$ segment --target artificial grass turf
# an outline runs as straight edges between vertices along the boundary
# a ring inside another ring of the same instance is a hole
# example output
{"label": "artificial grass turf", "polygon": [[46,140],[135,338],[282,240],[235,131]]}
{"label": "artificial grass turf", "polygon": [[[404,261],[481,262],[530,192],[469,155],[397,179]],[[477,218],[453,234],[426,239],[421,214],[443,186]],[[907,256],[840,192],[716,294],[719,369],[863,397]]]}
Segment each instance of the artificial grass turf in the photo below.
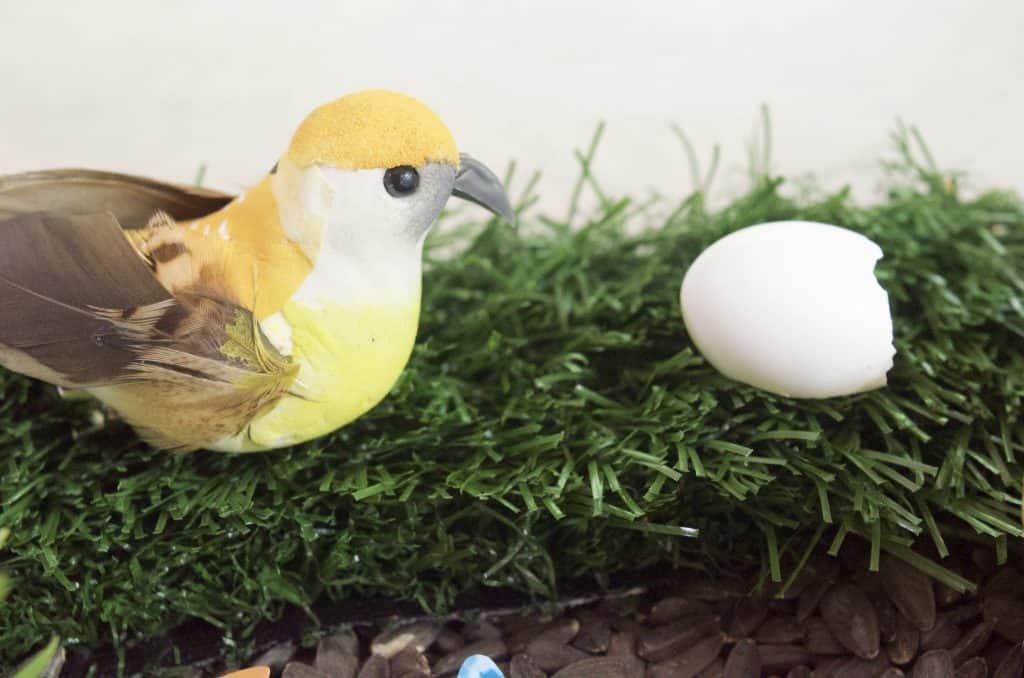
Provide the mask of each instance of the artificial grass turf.
{"label": "artificial grass turf", "polygon": [[[611,199],[586,175],[601,205],[592,219],[571,224],[528,218],[529,235],[495,223],[434,239],[435,248],[462,250],[456,257],[428,257],[421,334],[410,364],[394,392],[369,415],[332,436],[290,450],[245,456],[204,453],[179,456],[149,450],[120,424],[89,432],[89,404],[62,402],[51,388],[11,374],[0,375],[0,527],[12,528],[3,565],[13,579],[0,626],[0,666],[59,633],[69,643],[120,645],[166,630],[190,616],[236,631],[278,612],[282,606],[368,593],[416,600],[427,609],[445,608],[459,592],[475,586],[511,586],[543,596],[553,595],[561,581],[661,563],[715,573],[762,572],[765,580],[792,578],[812,550],[838,547],[852,533],[870,542],[872,565],[882,549],[903,556],[956,587],[966,583],[941,567],[946,538],[988,541],[1000,556],[1021,532],[1020,502],[1024,425],[1019,421],[1024,387],[1024,206],[1019,197],[998,191],[963,200],[953,179],[911,153],[913,134],[903,132],[888,197],[875,207],[856,207],[846,192],[786,198],[784,181],[758,173],[750,191],[721,209],[709,209],[698,192],[655,221],[656,206]],[[876,272],[891,298],[898,351],[887,389],[823,402],[787,400],[726,380],[701,360],[686,336],[678,309],[678,285],[691,260],[718,237],[752,223],[794,218],[833,222],[866,234],[886,252]],[[920,556],[906,548],[915,542],[929,544],[934,556]]]}

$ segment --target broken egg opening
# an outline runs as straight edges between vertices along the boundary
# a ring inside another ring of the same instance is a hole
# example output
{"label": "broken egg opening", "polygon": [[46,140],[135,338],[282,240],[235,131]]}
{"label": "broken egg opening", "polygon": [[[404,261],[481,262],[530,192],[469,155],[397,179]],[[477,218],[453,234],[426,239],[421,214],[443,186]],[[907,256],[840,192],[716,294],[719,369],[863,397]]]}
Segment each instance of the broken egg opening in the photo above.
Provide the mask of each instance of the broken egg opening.
{"label": "broken egg opening", "polygon": [[717,241],[698,256],[684,277],[680,293],[683,320],[692,339],[703,356],[725,376],[776,394],[797,398],[827,398],[863,392],[884,386],[894,361],[893,328],[888,296],[875,277],[875,264],[883,255],[881,248],[867,237],[834,225],[804,221],[785,221],[748,226]]}

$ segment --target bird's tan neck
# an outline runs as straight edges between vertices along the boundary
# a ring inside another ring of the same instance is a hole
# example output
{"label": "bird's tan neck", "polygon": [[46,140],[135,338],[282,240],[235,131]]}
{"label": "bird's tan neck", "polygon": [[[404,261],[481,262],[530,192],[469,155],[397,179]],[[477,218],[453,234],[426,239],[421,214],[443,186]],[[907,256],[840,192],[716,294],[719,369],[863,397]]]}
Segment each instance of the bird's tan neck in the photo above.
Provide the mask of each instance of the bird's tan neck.
{"label": "bird's tan neck", "polygon": [[300,246],[287,237],[282,226],[278,203],[268,176],[220,210],[195,220],[179,222],[171,229],[155,227],[134,237],[136,244],[155,262],[157,278],[172,292],[197,287],[225,294],[242,306],[255,309],[257,317],[262,319],[279,311],[300,286],[311,270],[313,265]]}

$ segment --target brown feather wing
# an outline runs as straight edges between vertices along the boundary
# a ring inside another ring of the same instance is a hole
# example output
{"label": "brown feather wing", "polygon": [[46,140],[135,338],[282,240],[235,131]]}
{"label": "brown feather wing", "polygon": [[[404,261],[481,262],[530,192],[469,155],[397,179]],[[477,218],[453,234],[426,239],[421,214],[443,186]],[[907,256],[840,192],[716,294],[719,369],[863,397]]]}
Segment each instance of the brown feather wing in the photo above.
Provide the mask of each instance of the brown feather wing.
{"label": "brown feather wing", "polygon": [[229,202],[233,196],[212,190],[166,183],[139,176],[83,169],[56,169],[0,176],[0,221],[22,214],[41,211],[64,216],[109,213],[126,229],[143,228],[155,212],[162,211],[179,220],[194,219],[216,211]]}
{"label": "brown feather wing", "polygon": [[[131,358],[122,345],[116,344],[105,321],[71,310],[92,306],[131,313],[131,309],[171,298],[136,254],[120,230],[144,228],[156,213],[182,219],[195,218],[215,211],[232,200],[232,196],[202,188],[181,186],[132,175],[81,169],[55,169],[0,176],[0,274],[8,279],[0,282],[0,347],[6,346],[0,365],[61,385],[96,383],[117,374]],[[56,300],[59,304],[42,304],[38,295]]]}
{"label": "brown feather wing", "polygon": [[0,365],[62,386],[87,387],[115,408],[150,441],[157,446],[190,449],[242,431],[254,417],[286,395],[297,373],[297,366],[277,352],[263,334],[250,311],[216,294],[216,287],[192,290],[173,296],[156,280],[149,262],[133,248],[117,221],[110,214],[72,217],[33,212],[0,222]]}
{"label": "brown feather wing", "polygon": [[179,294],[179,306],[171,310],[156,324],[172,337],[170,341],[147,341],[138,343],[139,359],[129,367],[130,374],[123,382],[103,390],[111,403],[145,440],[156,447],[183,450],[197,449],[242,432],[253,419],[289,394],[298,372],[298,365],[278,353],[262,333],[251,312],[234,304],[199,294]]}
{"label": "brown feather wing", "polygon": [[147,265],[129,243],[117,221],[110,215],[64,217],[43,213],[30,213],[0,222],[0,364],[37,378],[70,386],[108,381],[118,376],[135,357],[131,349],[126,346],[115,325],[92,311],[99,309],[114,309],[127,320],[142,307],[174,303],[173,298],[155,278]]}

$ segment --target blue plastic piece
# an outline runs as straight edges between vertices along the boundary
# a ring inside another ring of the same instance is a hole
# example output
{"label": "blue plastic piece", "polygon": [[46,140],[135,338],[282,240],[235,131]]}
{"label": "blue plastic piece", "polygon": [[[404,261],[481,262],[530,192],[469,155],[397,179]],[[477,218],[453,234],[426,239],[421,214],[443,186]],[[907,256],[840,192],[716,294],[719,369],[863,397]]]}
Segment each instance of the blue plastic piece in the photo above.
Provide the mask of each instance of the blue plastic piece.
{"label": "blue plastic piece", "polygon": [[457,678],[504,678],[503,674],[489,657],[482,655],[472,655],[465,660],[460,669]]}

